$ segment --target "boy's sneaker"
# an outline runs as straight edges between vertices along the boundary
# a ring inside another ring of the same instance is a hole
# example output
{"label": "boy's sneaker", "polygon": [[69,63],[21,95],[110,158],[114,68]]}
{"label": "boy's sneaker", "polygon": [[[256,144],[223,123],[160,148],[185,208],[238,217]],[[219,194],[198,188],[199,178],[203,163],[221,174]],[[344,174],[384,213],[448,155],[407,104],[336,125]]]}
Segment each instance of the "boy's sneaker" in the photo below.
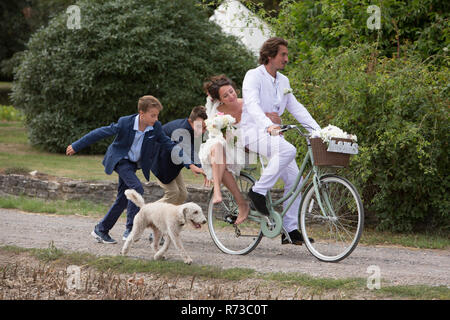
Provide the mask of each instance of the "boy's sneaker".
{"label": "boy's sneaker", "polygon": [[105,233],[98,230],[98,226],[95,226],[94,230],[91,233],[91,234],[99,243],[112,244],[116,244],[117,242],[117,241],[110,237],[108,233]]}
{"label": "boy's sneaker", "polygon": [[131,231],[130,229],[126,229],[123,235],[123,241],[126,241],[131,232]]}

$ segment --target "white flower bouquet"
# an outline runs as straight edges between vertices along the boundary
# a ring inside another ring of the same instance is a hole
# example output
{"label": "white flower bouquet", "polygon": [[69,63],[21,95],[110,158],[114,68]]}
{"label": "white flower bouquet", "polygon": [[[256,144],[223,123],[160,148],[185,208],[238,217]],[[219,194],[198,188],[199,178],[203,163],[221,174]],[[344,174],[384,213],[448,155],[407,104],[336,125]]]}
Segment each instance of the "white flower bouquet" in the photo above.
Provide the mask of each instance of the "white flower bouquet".
{"label": "white flower bouquet", "polygon": [[311,138],[321,138],[323,142],[328,144],[332,138],[350,139],[354,142],[357,142],[357,136],[355,135],[349,134],[338,127],[332,125],[328,125],[328,126],[319,130],[314,130],[311,134]]}
{"label": "white flower bouquet", "polygon": [[205,120],[205,122],[207,129],[211,135],[217,136],[221,134],[224,138],[226,133],[228,129],[232,130],[232,125],[236,122],[235,118],[230,115],[225,114],[221,113],[218,113],[214,118],[210,119],[209,118]]}

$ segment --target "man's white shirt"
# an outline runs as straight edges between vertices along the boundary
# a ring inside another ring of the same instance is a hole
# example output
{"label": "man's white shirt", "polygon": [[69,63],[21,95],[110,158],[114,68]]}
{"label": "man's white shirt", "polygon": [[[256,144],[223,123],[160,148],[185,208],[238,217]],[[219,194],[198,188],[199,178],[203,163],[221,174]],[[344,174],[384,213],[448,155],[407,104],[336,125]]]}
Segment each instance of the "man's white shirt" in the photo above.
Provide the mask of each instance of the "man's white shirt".
{"label": "man's white shirt", "polygon": [[310,132],[315,129],[320,129],[320,127],[303,105],[299,103],[293,94],[287,77],[277,71],[276,78],[268,73],[264,65],[260,66],[247,72],[243,82],[243,98],[244,102],[241,123],[241,131],[245,138],[246,143],[254,141],[270,126],[274,124],[264,113],[275,112],[281,116],[286,109],[294,116],[296,120],[306,128]]}

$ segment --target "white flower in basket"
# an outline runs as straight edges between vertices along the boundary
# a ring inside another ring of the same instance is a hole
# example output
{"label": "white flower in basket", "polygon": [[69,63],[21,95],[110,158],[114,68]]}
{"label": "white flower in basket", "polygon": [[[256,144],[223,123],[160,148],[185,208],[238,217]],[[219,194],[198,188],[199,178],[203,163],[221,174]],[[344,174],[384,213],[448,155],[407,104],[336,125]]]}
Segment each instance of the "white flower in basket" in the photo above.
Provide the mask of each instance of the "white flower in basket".
{"label": "white flower in basket", "polygon": [[[344,153],[351,154],[358,154],[357,136],[348,133],[337,127],[332,125],[328,125],[328,126],[319,130],[314,130],[311,135],[311,138],[321,138],[323,142],[328,145],[327,151],[332,152]],[[335,142],[331,143],[331,139],[348,139],[352,140],[352,143],[348,142]]]}
{"label": "white flower in basket", "polygon": [[349,134],[338,127],[332,125],[328,125],[327,127],[317,130],[314,130],[311,135],[311,138],[321,138],[323,142],[328,144],[330,142],[331,138],[335,138],[350,139],[355,142],[357,141],[357,137],[358,136]]}

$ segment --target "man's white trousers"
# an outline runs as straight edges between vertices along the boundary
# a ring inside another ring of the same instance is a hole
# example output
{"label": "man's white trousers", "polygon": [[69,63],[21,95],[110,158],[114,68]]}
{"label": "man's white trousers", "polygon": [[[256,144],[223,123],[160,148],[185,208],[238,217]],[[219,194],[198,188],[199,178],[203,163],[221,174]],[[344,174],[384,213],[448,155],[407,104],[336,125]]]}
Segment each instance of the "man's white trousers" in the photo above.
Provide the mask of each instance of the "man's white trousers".
{"label": "man's white trousers", "polygon": [[[268,162],[264,169],[260,178],[252,188],[254,192],[264,195],[272,188],[280,177],[284,183],[284,195],[292,188],[299,172],[295,159],[296,153],[296,148],[291,144],[285,140],[283,136],[271,136],[266,133],[258,135],[258,139],[247,144],[248,149],[261,155],[268,159]],[[298,221],[299,207],[301,198],[299,195],[283,218],[283,226],[288,233],[298,228]],[[291,198],[283,202],[283,208],[287,206]]]}

